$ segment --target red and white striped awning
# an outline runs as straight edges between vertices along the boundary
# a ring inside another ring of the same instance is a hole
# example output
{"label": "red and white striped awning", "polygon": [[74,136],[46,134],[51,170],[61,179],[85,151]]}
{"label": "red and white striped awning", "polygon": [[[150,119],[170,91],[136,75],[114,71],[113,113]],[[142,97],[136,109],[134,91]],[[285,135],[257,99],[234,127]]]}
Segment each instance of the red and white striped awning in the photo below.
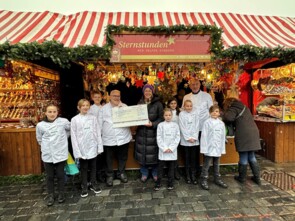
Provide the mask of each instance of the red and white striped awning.
{"label": "red and white striped awning", "polygon": [[133,12],[91,12],[87,11],[69,15],[64,15],[47,11],[43,12],[15,12],[2,10],[0,13],[0,43],[8,41],[14,44],[20,42],[24,43],[36,41],[41,42],[45,40],[56,40],[63,43],[66,47],[74,47],[80,45],[97,45],[102,46],[105,42],[105,38],[104,34],[105,28],[108,24],[118,25],[123,24],[129,26],[151,26],[164,25],[168,26],[181,24],[188,25],[195,25],[200,24],[211,25],[215,24],[224,30],[222,37],[225,48],[247,44],[264,47],[270,47],[283,46],[289,48],[294,48],[295,44],[295,18],[287,17],[246,15],[227,13],[195,13],[197,12],[185,13],[159,12],[155,13]]}

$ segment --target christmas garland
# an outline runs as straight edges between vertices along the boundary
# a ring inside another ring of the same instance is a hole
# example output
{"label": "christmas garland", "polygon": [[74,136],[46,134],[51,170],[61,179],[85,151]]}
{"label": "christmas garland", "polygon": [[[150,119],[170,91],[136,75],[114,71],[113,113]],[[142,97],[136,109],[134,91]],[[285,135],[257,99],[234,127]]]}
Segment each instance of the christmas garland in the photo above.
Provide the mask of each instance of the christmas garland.
{"label": "christmas garland", "polygon": [[275,48],[259,47],[251,45],[245,45],[235,46],[225,50],[223,50],[223,46],[221,38],[222,30],[216,26],[206,25],[191,25],[187,26],[183,25],[167,26],[152,26],[142,27],[119,25],[120,26],[108,25],[105,32],[106,38],[106,44],[102,47],[95,45],[90,45],[80,46],[73,48],[66,47],[61,43],[54,40],[50,41],[25,43],[10,44],[8,41],[0,45],[0,60],[9,59],[29,61],[39,60],[44,58],[52,60],[54,63],[63,68],[69,68],[72,62],[95,60],[101,59],[108,60],[111,55],[111,50],[115,43],[111,35],[125,32],[144,33],[174,34],[178,32],[205,34],[211,34],[211,43],[210,52],[213,53],[213,60],[220,59],[228,59],[238,61],[250,62],[276,57],[283,61],[285,63],[291,63],[295,62],[295,48],[286,48],[279,46]]}

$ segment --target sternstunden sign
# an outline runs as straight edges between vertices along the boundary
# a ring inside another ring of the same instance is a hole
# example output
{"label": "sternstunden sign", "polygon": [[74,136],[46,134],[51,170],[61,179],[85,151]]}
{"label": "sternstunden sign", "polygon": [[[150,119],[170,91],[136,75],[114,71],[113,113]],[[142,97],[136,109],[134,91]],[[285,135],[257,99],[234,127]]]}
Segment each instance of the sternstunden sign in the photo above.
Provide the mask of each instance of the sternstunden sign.
{"label": "sternstunden sign", "polygon": [[116,43],[113,48],[112,53],[111,62],[157,62],[161,61],[182,62],[197,62],[195,61],[203,62],[210,61],[211,56],[209,52],[210,44],[210,35],[186,34],[164,35],[154,34],[122,34],[118,35],[112,35]]}

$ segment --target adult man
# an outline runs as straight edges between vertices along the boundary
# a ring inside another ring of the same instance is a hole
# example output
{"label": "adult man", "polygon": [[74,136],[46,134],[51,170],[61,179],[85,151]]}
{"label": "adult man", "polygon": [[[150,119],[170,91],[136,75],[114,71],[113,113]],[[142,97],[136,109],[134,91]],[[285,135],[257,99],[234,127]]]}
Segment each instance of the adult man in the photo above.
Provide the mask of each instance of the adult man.
{"label": "adult man", "polygon": [[110,93],[110,101],[102,107],[101,112],[99,115],[99,124],[101,128],[102,132],[102,140],[104,148],[104,151],[106,155],[106,177],[107,175],[106,182],[106,186],[112,186],[113,184],[114,171],[113,170],[113,155],[115,154],[117,158],[118,162],[118,168],[117,177],[124,183],[128,182],[127,176],[125,172],[125,168],[128,155],[128,149],[129,143],[132,138],[130,128],[126,127],[117,128],[113,127],[112,112],[112,107],[123,107],[128,105],[121,102],[120,98],[121,94],[119,90],[112,90]]}
{"label": "adult man", "polygon": [[[199,111],[199,140],[201,134],[202,128],[205,121],[205,120],[209,118],[209,108],[213,105],[213,101],[211,96],[207,93],[200,90],[201,83],[200,83],[199,79],[192,78],[189,82],[189,86],[192,92],[184,96],[182,106],[183,107],[185,101],[187,100],[191,100],[193,104],[193,107],[198,109]],[[199,158],[200,151],[198,145],[198,147],[197,154],[198,152],[197,161],[197,169],[199,170],[200,165]]]}

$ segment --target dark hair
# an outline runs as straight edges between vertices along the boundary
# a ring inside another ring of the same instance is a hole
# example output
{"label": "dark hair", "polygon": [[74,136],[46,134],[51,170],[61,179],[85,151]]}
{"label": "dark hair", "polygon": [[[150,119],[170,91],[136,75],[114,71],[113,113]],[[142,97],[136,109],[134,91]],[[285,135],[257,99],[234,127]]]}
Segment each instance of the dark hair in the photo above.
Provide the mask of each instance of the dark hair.
{"label": "dark hair", "polygon": [[176,115],[178,116],[180,112],[180,108],[178,107],[178,103],[177,98],[173,97],[170,99],[169,98],[167,105],[169,109],[171,107],[169,106],[172,101],[176,101],[176,106],[177,104],[176,109]]}
{"label": "dark hair", "polygon": [[218,105],[212,105],[209,109],[209,113],[211,113],[218,109],[219,111],[220,109]]}
{"label": "dark hair", "polygon": [[228,97],[230,98],[226,98],[223,103],[223,108],[225,112],[229,107],[230,107],[233,102],[238,101],[240,101],[238,99],[233,97]]}

